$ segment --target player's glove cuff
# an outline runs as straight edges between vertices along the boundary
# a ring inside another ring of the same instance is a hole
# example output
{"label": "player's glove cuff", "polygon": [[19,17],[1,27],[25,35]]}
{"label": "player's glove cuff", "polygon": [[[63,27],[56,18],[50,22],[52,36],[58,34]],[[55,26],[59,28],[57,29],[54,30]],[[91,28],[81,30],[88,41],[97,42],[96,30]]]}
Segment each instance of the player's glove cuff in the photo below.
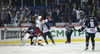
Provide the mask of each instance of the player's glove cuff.
{"label": "player's glove cuff", "polygon": [[79,29],[78,32],[81,32],[81,29]]}
{"label": "player's glove cuff", "polygon": [[100,32],[100,28],[98,26],[97,31]]}

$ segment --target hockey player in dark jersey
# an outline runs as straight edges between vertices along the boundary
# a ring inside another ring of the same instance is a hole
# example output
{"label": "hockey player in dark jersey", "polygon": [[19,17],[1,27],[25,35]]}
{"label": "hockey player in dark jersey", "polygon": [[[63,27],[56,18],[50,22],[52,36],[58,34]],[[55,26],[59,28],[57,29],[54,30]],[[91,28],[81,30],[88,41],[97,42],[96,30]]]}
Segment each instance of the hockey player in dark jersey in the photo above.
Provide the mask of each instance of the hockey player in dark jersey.
{"label": "hockey player in dark jersey", "polygon": [[[34,32],[35,29],[39,29],[35,27],[35,24],[33,24],[33,25],[29,27],[27,31],[24,33],[29,33],[30,34],[29,38],[31,39],[30,43],[31,42],[30,44],[33,45],[33,42],[35,46],[36,44],[37,37],[36,32]],[[34,38],[34,39],[33,40],[33,38]]]}
{"label": "hockey player in dark jersey", "polygon": [[[25,33],[24,37],[23,37],[21,42],[21,46],[25,45],[26,42],[30,36],[34,36],[32,37],[31,38],[31,46],[32,44],[36,45],[37,36],[41,34],[41,33],[38,32],[40,31],[38,27],[37,26],[36,28],[34,23],[32,26],[28,28],[28,29]],[[42,46],[44,45],[39,45]],[[33,37],[34,37],[34,38],[33,39]]]}
{"label": "hockey player in dark jersey", "polygon": [[82,26],[83,27],[78,30],[79,32],[83,31],[87,26],[87,30],[86,41],[86,46],[85,50],[87,50],[89,45],[89,40],[91,37],[92,46],[92,50],[96,49],[95,48],[95,39],[94,41],[95,36],[95,32],[96,32],[95,28],[97,28],[97,31],[100,32],[100,31],[97,21],[91,16],[84,22],[86,23]]}
{"label": "hockey player in dark jersey", "polygon": [[42,27],[43,37],[44,39],[47,45],[48,45],[48,43],[46,37],[47,36],[48,36],[50,40],[51,40],[54,45],[55,43],[51,34],[49,30],[50,30],[50,26],[46,23],[45,24],[44,23]]}

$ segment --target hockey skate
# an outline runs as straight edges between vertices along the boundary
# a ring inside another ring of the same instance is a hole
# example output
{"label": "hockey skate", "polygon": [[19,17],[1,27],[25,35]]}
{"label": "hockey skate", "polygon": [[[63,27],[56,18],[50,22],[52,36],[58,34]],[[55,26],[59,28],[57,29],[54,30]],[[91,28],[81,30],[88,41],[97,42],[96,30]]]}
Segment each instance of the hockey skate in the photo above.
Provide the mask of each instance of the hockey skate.
{"label": "hockey skate", "polygon": [[39,43],[38,44],[39,46],[43,46],[43,44]]}
{"label": "hockey skate", "polygon": [[49,42],[45,41],[47,45],[49,44],[47,43]]}
{"label": "hockey skate", "polygon": [[55,44],[54,40],[52,43]]}
{"label": "hockey skate", "polygon": [[22,44],[20,44],[20,46],[25,46]]}
{"label": "hockey skate", "polygon": [[45,44],[50,45],[48,43]]}
{"label": "hockey skate", "polygon": [[65,43],[72,43],[70,41],[66,41]]}
{"label": "hockey skate", "polygon": [[55,44],[55,43],[52,39],[52,43]]}
{"label": "hockey skate", "polygon": [[93,45],[92,49],[94,52],[95,47]]}
{"label": "hockey skate", "polygon": [[54,45],[56,44],[54,43],[53,43]]}
{"label": "hockey skate", "polygon": [[37,44],[33,42],[31,45],[31,46],[35,46]]}
{"label": "hockey skate", "polygon": [[86,46],[85,51],[88,50],[88,46]]}
{"label": "hockey skate", "polygon": [[33,43],[32,41],[30,45],[33,45],[34,41]]}
{"label": "hockey skate", "polygon": [[36,44],[37,43],[33,43],[34,47]]}

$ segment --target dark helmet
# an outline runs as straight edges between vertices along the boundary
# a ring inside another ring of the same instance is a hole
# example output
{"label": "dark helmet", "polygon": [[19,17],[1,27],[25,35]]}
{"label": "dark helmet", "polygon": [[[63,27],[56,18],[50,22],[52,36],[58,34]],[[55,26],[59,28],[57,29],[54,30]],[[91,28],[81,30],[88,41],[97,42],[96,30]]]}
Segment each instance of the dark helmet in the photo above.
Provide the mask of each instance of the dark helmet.
{"label": "dark helmet", "polygon": [[89,14],[89,17],[92,17],[92,14]]}

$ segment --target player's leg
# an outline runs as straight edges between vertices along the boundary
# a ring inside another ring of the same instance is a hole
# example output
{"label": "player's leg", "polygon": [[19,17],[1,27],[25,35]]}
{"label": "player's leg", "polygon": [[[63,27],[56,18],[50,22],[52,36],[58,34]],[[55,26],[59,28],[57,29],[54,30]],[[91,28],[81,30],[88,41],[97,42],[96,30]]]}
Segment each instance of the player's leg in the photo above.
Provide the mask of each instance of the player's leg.
{"label": "player's leg", "polygon": [[39,36],[38,39],[38,45],[43,46],[43,44],[41,44],[41,42],[42,36]]}
{"label": "player's leg", "polygon": [[30,35],[31,34],[26,33],[22,39],[21,44],[21,46],[25,45],[25,44],[28,39]]}
{"label": "player's leg", "polygon": [[47,38],[46,40],[46,34],[48,33],[43,33],[43,36],[44,40],[48,46]]}
{"label": "player's leg", "polygon": [[69,34],[69,43],[71,43],[71,37],[73,30],[71,30]]}
{"label": "player's leg", "polygon": [[34,36],[29,36],[29,37],[31,41],[30,45],[33,45],[34,42],[32,40]]}
{"label": "player's leg", "polygon": [[38,45],[43,46],[43,44],[41,44],[42,37],[42,33],[40,33],[40,35],[38,37]]}
{"label": "player's leg", "polygon": [[92,50],[96,49],[95,48],[95,42],[94,37],[95,39],[95,34],[91,34],[91,38],[92,46]]}
{"label": "player's leg", "polygon": [[37,37],[38,36],[34,36],[33,40],[32,38],[33,45],[36,45]]}
{"label": "player's leg", "polygon": [[55,44],[54,40],[50,32],[47,32],[48,37],[49,37],[53,44]]}
{"label": "player's leg", "polygon": [[89,45],[90,34],[88,33],[87,32],[86,39],[86,46],[85,50],[87,50]]}
{"label": "player's leg", "polygon": [[64,43],[69,43],[70,39],[69,33],[70,34],[68,31],[66,37],[67,37],[67,41]]}
{"label": "player's leg", "polygon": [[41,33],[40,29],[38,29],[35,31],[38,37],[38,45],[43,46],[43,44],[41,44],[42,36],[42,31]]}

